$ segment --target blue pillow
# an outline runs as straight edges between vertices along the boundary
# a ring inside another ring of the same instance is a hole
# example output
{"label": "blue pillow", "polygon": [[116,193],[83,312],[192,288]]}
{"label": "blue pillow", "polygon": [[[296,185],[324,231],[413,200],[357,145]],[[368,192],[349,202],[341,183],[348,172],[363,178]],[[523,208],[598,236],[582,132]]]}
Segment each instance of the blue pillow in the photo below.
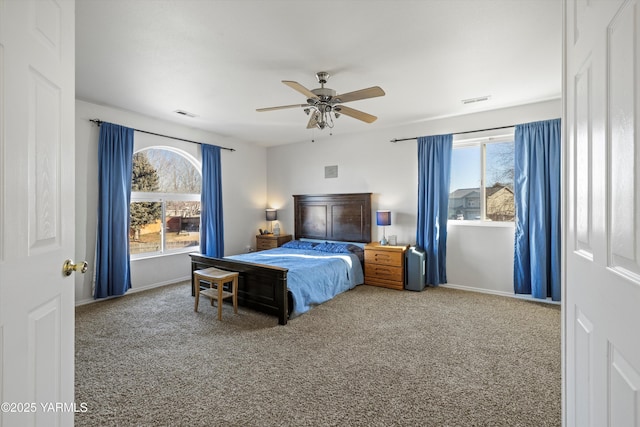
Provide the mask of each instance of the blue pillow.
{"label": "blue pillow", "polygon": [[316,242],[304,241],[297,240],[292,240],[280,246],[284,248],[297,249],[313,249],[317,244]]}
{"label": "blue pillow", "polygon": [[353,244],[343,243],[334,243],[326,242],[317,245],[312,249],[331,253],[352,253],[356,255],[362,263],[364,259],[364,250],[359,246]]}
{"label": "blue pillow", "polygon": [[354,253],[359,250],[361,251],[362,249],[355,245],[351,244],[335,243],[326,242],[317,245],[312,249],[319,251],[334,253]]}

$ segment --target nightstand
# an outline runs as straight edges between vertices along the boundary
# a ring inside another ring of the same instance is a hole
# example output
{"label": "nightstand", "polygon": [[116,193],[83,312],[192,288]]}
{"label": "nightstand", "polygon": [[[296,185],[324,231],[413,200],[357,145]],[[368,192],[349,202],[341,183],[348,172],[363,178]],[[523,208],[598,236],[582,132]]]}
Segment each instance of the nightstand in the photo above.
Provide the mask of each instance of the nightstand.
{"label": "nightstand", "polygon": [[378,242],[366,244],[364,248],[365,258],[365,284],[390,288],[400,290],[404,290],[404,276],[405,252],[409,246],[407,245],[402,246],[380,245]]}
{"label": "nightstand", "polygon": [[256,235],[256,251],[258,251],[280,247],[283,244],[292,240],[292,236],[290,234],[280,235],[277,236],[272,234],[266,235]]}

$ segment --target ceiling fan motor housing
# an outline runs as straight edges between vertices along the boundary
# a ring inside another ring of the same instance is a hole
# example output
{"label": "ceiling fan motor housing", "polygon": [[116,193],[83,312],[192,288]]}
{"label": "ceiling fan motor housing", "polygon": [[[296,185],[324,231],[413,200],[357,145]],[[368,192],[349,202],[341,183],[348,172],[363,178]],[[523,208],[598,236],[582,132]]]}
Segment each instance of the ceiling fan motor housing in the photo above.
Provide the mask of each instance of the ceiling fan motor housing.
{"label": "ceiling fan motor housing", "polygon": [[[324,88],[317,88],[310,91],[317,95],[320,100],[326,102],[330,100],[336,96],[336,91],[332,89],[322,87]],[[312,98],[311,97],[308,101],[312,100]]]}

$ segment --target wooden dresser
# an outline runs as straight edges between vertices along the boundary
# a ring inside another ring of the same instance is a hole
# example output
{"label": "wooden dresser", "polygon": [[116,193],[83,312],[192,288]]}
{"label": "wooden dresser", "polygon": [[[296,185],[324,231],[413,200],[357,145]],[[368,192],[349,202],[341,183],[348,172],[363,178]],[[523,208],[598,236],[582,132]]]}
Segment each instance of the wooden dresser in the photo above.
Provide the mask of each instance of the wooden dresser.
{"label": "wooden dresser", "polygon": [[256,235],[256,251],[258,251],[280,247],[283,244],[292,240],[292,236],[290,234],[280,235],[277,236],[272,234],[266,235]]}
{"label": "wooden dresser", "polygon": [[401,290],[404,289],[404,279],[405,252],[409,246],[394,246],[388,245],[382,246],[378,242],[366,244],[364,248],[365,254],[365,284],[384,287]]}

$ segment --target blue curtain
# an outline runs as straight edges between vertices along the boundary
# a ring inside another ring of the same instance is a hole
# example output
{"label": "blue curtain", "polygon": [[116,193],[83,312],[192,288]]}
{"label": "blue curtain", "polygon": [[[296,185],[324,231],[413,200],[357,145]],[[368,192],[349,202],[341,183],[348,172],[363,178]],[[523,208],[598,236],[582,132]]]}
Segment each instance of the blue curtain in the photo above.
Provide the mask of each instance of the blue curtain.
{"label": "blue curtain", "polygon": [[550,120],[519,125],[515,129],[515,179],[514,188],[516,211],[514,271],[514,289],[516,294],[530,294],[536,298],[544,299],[551,297],[553,301],[561,301],[561,283],[560,266],[561,260],[560,209],[561,205],[560,184],[561,150],[561,119]]}
{"label": "blue curtain", "polygon": [[222,195],[221,158],[221,151],[220,147],[204,144],[202,144],[202,179],[201,204],[200,251],[205,255],[213,257],[224,257],[224,252],[223,214]]}
{"label": "blue curtain", "polygon": [[96,277],[94,299],[112,296],[122,295],[131,287],[130,268],[129,243],[128,237],[134,137],[134,129],[103,122],[100,126],[98,161],[99,187],[97,240],[96,259]]}
{"label": "blue curtain", "polygon": [[446,275],[446,247],[448,207],[453,136],[449,135],[418,137],[418,216],[416,246],[426,251],[426,283],[435,286],[447,282]]}

